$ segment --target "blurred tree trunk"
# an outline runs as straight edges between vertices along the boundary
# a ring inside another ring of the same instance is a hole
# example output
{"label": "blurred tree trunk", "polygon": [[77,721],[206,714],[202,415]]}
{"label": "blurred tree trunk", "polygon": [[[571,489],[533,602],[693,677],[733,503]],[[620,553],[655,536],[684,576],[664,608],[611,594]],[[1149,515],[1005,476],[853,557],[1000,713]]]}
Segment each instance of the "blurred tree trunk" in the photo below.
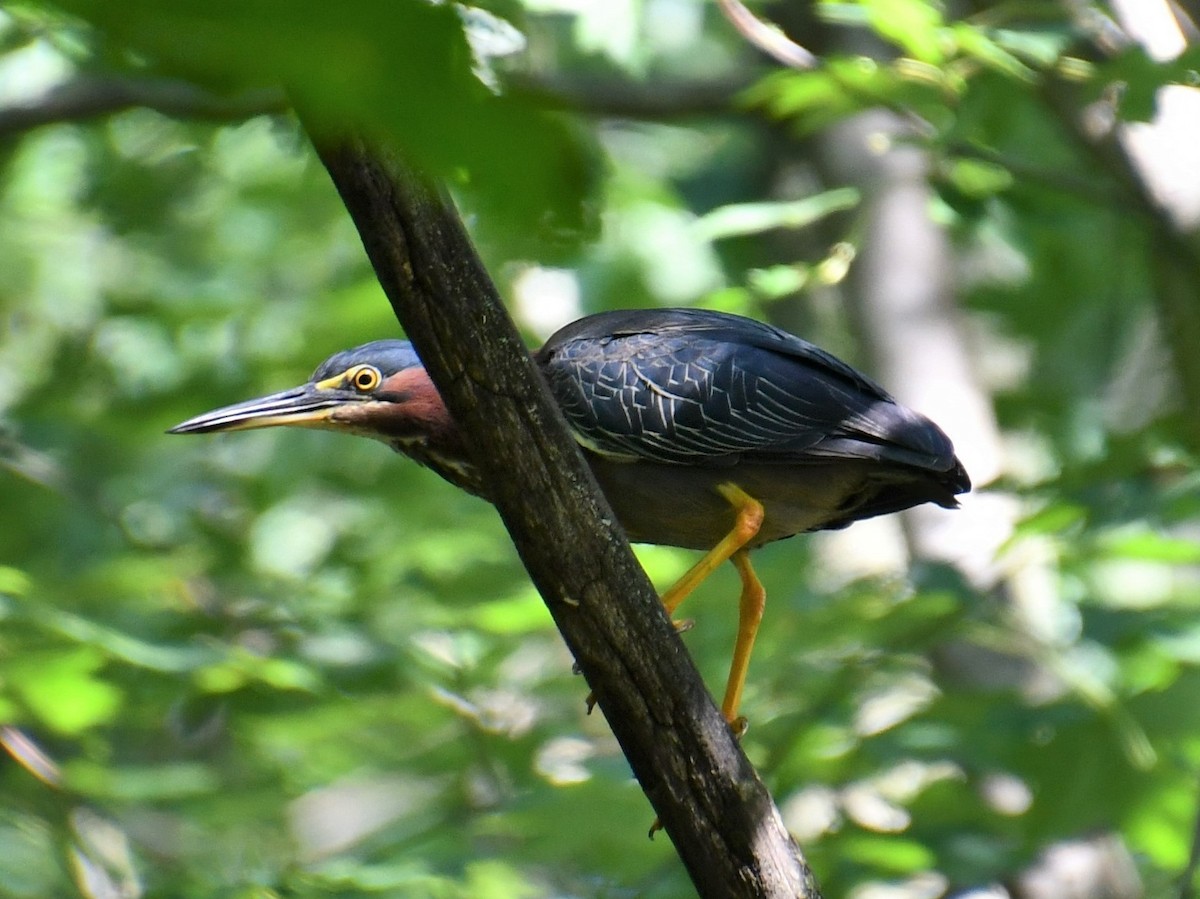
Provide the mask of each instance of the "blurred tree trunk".
{"label": "blurred tree trunk", "polygon": [[[1200,145],[1200,91],[1186,85],[1169,85],[1158,89],[1156,113],[1150,122],[1118,123],[1112,148],[1119,156],[1120,169],[1153,215],[1160,239],[1156,242],[1155,291],[1162,327],[1175,365],[1194,448],[1200,448],[1200,340],[1200,303],[1195,292],[1200,280],[1200,179],[1197,175],[1197,149]],[[1113,0],[1111,5],[1124,32],[1156,61],[1163,62],[1176,58],[1188,48],[1184,27],[1166,0]],[[1093,139],[1106,139],[1104,134],[1096,134]]]}
{"label": "blurred tree trunk", "polygon": [[[875,372],[900,398],[940,422],[953,439],[977,489],[1000,475],[1002,466],[1000,434],[990,400],[974,374],[953,300],[955,261],[947,235],[929,214],[934,192],[928,183],[929,160],[924,150],[904,140],[908,128],[893,112],[877,111],[855,117],[828,130],[821,139],[821,155],[832,184],[855,184],[862,193],[863,236],[847,284],[846,298],[858,322]],[[917,508],[902,514],[910,557],[946,561],[958,567],[977,587],[994,589],[1009,601],[1023,627],[1035,636],[1050,638],[1059,602],[1045,566],[1030,558],[999,571],[994,561],[1001,544],[1011,536],[1020,511],[1014,498],[996,493],[967,495],[953,521]],[[1118,837],[1100,840],[1062,844],[1045,853],[1034,868],[1017,879],[1019,895],[1033,899],[1102,898],[1119,899],[1140,895],[1137,876]],[[1012,679],[1029,688],[1047,675],[1026,659],[998,667],[992,654],[972,650],[953,654],[952,664],[968,679],[986,683]]]}
{"label": "blurred tree trunk", "polygon": [[[1130,214],[1138,215],[1152,238],[1154,292],[1162,338],[1172,360],[1176,391],[1182,403],[1188,439],[1194,452],[1200,449],[1200,363],[1200,303],[1196,298],[1196,285],[1200,283],[1200,178],[1196,177],[1195,148],[1200,140],[1200,92],[1191,86],[1167,85],[1156,91],[1156,112],[1151,122],[1122,122],[1117,118],[1121,87],[1087,107],[1076,84],[1048,77],[1042,96],[1081,148],[1099,162],[1113,179]],[[1187,48],[1187,31],[1195,32],[1195,23],[1183,21],[1168,0],[1113,0],[1116,23],[1081,7],[1075,10],[1080,31],[1091,38],[1091,53],[1103,58],[1118,54],[1136,43],[1155,61],[1173,60]]]}
{"label": "blurred tree trunk", "polygon": [[[977,489],[1001,474],[1000,434],[991,403],[970,365],[966,340],[953,300],[955,262],[946,234],[928,215],[934,194],[928,184],[929,162],[924,151],[907,140],[909,129],[892,113],[880,110],[859,115],[828,130],[819,141],[820,157],[830,183],[855,185],[861,192],[862,239],[846,285],[845,296],[869,354],[874,372],[904,401],[938,421],[949,434]],[[1010,536],[1016,515],[1015,503],[996,494],[980,495],[976,492],[963,497],[963,510],[952,520],[931,510],[914,509],[903,516],[910,552],[914,557],[954,562],[977,586],[995,582],[994,556],[999,545]]]}
{"label": "blurred tree trunk", "polygon": [[[931,158],[912,138],[912,127],[899,114],[881,109],[856,116],[823,132],[818,140],[818,159],[830,185],[852,184],[862,192],[861,238],[844,293],[875,372],[901,399],[940,422],[953,439],[977,490],[1003,473],[1002,444],[992,402],[973,371],[968,346],[954,303],[956,261],[948,236],[929,214],[936,196],[929,182]],[[911,558],[942,560],[956,565],[978,588],[990,588],[1009,601],[1023,626],[1036,636],[1049,637],[1059,603],[1050,571],[1033,556],[999,569],[994,561],[1002,544],[1011,536],[1021,511],[1012,496],[971,493],[952,523],[919,508],[903,513],[905,539]],[[1127,899],[1142,895],[1139,880],[1123,842],[1114,835],[1063,843],[1046,850],[1035,865],[1015,879],[1009,892],[1028,899],[1096,898]],[[1048,675],[1028,660],[1013,660],[1017,665],[996,666],[991,654],[971,650],[952,659],[965,677],[983,682],[1015,678],[1028,687]],[[870,35],[855,34],[852,52],[878,56],[889,52]]]}

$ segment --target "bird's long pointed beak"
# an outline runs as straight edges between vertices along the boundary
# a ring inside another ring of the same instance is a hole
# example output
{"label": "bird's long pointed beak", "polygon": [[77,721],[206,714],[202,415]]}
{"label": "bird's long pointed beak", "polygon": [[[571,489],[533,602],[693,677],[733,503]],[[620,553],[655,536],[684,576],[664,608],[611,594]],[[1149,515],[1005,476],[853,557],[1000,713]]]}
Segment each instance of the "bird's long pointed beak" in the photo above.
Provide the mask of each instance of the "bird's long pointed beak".
{"label": "bird's long pointed beak", "polygon": [[190,419],[170,429],[167,433],[202,433],[241,430],[280,426],[296,426],[319,427],[328,426],[333,410],[358,398],[341,391],[332,391],[313,384],[308,384],[255,399],[219,408]]}

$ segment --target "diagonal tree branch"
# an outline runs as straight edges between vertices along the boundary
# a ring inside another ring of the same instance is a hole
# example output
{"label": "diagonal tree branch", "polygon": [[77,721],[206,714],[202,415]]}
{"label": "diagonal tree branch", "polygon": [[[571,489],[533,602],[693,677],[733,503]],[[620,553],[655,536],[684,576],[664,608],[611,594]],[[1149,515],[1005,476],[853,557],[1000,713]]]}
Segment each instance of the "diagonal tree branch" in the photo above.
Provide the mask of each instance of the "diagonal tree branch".
{"label": "diagonal tree branch", "polygon": [[767,792],[714,705],[589,473],[450,203],[393,157],[384,155],[355,140],[317,142],[318,151],[357,226],[370,259],[396,313],[472,446],[488,448],[474,455],[494,491],[494,501],[534,581],[595,694],[636,775],[702,897],[820,897],[815,881]]}

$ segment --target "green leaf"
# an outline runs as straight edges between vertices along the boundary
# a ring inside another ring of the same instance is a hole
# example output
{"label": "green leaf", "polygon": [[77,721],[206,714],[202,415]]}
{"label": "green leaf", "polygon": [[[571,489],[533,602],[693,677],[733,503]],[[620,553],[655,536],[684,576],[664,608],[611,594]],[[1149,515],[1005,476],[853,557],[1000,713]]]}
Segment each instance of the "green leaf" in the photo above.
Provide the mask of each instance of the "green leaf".
{"label": "green leaf", "polygon": [[30,609],[30,616],[48,630],[74,641],[101,650],[108,656],[135,666],[166,673],[186,672],[213,661],[217,655],[212,649],[198,646],[158,645],[142,640],[123,631],[101,625],[76,614],[54,608]]}
{"label": "green leaf", "polygon": [[[956,23],[950,27],[950,31],[963,54],[978,61],[993,70],[1028,83],[1034,83],[1037,73],[1019,59],[1016,55],[990,35],[975,27],[965,23]],[[1051,57],[1050,62],[1057,58],[1057,51]]]}
{"label": "green leaf", "polygon": [[755,269],[747,272],[747,281],[757,294],[767,299],[776,299],[799,293],[809,282],[812,275],[812,268],[799,264],[773,266],[767,269]]}
{"label": "green leaf", "polygon": [[194,674],[197,685],[206,692],[219,693],[232,692],[252,683],[259,682],[280,690],[293,690],[313,693],[321,688],[322,677],[315,668],[289,659],[264,657],[242,650],[234,650],[225,661],[205,667]]}
{"label": "green leaf", "polygon": [[975,198],[985,198],[1009,189],[1014,184],[1014,177],[1008,169],[1000,165],[976,159],[959,158],[948,161],[943,171],[949,182],[959,191],[967,196]]}
{"label": "green leaf", "polygon": [[96,672],[105,664],[105,656],[93,647],[65,650],[29,653],[6,663],[2,669],[13,691],[42,723],[61,734],[76,734],[109,721],[120,710],[123,692],[111,683],[96,676]]}
{"label": "green leaf", "polygon": [[873,868],[878,868],[896,874],[912,873],[933,867],[935,859],[929,848],[918,841],[896,835],[874,835],[860,834],[843,841],[843,850],[848,858]]}
{"label": "green leaf", "polygon": [[498,600],[481,604],[470,611],[469,620],[474,626],[498,634],[520,634],[544,630],[552,625],[544,603],[536,591],[530,590],[509,599]]}
{"label": "green leaf", "polygon": [[942,30],[943,18],[939,6],[930,0],[859,0],[867,10],[869,22],[878,34],[893,41],[904,49],[916,59],[933,64],[942,63],[946,58],[947,43]]}
{"label": "green leaf", "polygon": [[404,896],[428,896],[437,899],[456,897],[464,895],[460,887],[450,878],[432,873],[424,862],[412,859],[403,859],[388,863],[372,864],[348,858],[336,858],[318,865],[313,865],[309,878],[326,892],[352,890],[376,893],[386,890],[400,890]]}
{"label": "green leaf", "polygon": [[1085,524],[1088,510],[1083,506],[1067,502],[1059,501],[1051,503],[1020,521],[1017,527],[1017,535],[1058,534]]}
{"label": "green leaf", "polygon": [[853,188],[838,188],[799,200],[762,203],[744,203],[721,206],[701,217],[695,224],[695,230],[700,237],[710,241],[736,236],[759,233],[774,229],[795,229],[808,226],[834,213],[852,208],[859,203],[859,192]]}
{"label": "green leaf", "polygon": [[543,895],[543,890],[510,864],[497,859],[480,859],[469,864],[466,872],[471,896],[475,899],[531,899]]}
{"label": "green leaf", "polygon": [[19,569],[7,566],[0,566],[0,594],[5,594],[16,597],[21,597],[28,594],[32,586],[31,580],[27,574]]}
{"label": "green leaf", "polygon": [[1072,28],[1047,26],[1030,28],[1025,30],[1011,29],[998,29],[988,32],[989,39],[998,47],[1014,56],[1024,58],[1037,68],[1048,69],[1054,66],[1075,40],[1076,36]]}
{"label": "green leaf", "polygon": [[1191,565],[1200,564],[1200,541],[1172,536],[1150,531],[1111,533],[1099,541],[1099,550],[1106,555],[1135,560],[1157,562],[1176,565]]}

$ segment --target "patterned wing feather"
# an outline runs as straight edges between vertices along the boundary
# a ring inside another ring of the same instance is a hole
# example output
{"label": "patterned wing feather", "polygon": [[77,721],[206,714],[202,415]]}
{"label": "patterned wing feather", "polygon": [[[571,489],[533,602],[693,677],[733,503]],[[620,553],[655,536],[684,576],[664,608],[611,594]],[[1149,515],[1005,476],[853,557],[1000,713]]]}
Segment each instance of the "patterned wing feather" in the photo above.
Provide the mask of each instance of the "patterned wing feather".
{"label": "patterned wing feather", "polygon": [[789,464],[835,459],[872,459],[943,472],[958,465],[949,440],[930,420],[896,403],[879,385],[831,355],[793,335],[751,320],[700,309],[606,312],[569,325],[550,339],[537,356],[555,395],[581,443],[610,458],[696,465],[731,465],[743,460]]}

